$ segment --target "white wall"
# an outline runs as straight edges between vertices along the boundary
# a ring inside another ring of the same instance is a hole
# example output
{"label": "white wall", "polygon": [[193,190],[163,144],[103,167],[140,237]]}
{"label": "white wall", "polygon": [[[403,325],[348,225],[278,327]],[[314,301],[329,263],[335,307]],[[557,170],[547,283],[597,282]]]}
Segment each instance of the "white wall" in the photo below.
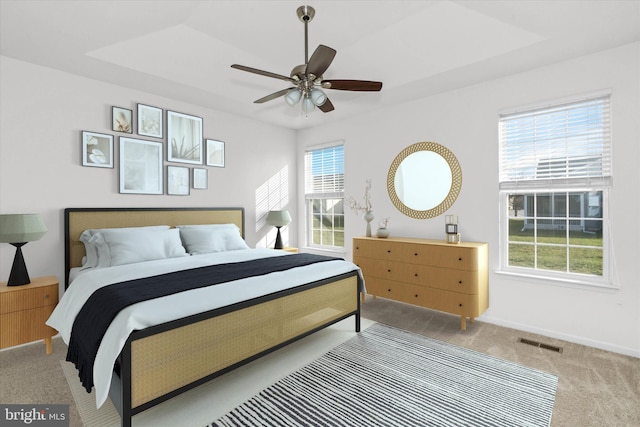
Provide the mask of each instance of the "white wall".
{"label": "white wall", "polygon": [[[437,238],[444,238],[443,216],[428,220],[417,220],[406,217],[393,206],[387,194],[386,185],[388,168],[395,157],[406,146],[422,141],[434,141],[446,146],[457,156],[462,168],[463,184],[458,200],[447,212],[459,215],[463,240],[488,242],[490,246],[490,307],[481,320],[633,355],[640,357],[640,258],[638,225],[640,184],[640,43],[630,45],[504,78],[433,96],[391,109],[377,111],[358,118],[300,132],[298,159],[307,146],[343,139],[345,143],[345,177],[346,195],[362,199],[366,179],[372,179],[372,200],[376,219],[391,216],[390,228],[392,235]],[[497,274],[498,258],[498,113],[505,109],[557,100],[601,90],[612,90],[614,185],[610,201],[614,281],[619,290],[608,290],[565,285],[542,280],[520,279]],[[352,237],[365,234],[365,221],[348,210],[346,216],[346,254],[350,257]],[[304,212],[303,200],[299,200],[298,211]],[[300,169],[297,178],[303,183]],[[300,227],[298,236],[305,236]]]}
{"label": "white wall", "polygon": [[[269,226],[256,229],[256,190],[286,167],[288,200],[295,200],[296,182],[295,132],[263,123],[121,87],[30,64],[5,57],[0,58],[0,213],[41,213],[49,230],[40,241],[29,243],[23,249],[30,276],[55,275],[62,281],[64,276],[63,211],[67,207],[187,207],[234,206],[245,207],[246,239],[250,246],[264,246],[275,241],[275,231]],[[138,137],[110,131],[111,105],[135,110],[137,102],[203,117],[204,137],[226,141],[226,168],[208,168],[208,190],[191,190],[191,196],[145,195],[118,194],[117,136]],[[114,169],[81,167],[81,130],[115,134],[116,160]],[[15,251],[9,244],[0,244],[0,280],[7,281]],[[288,229],[286,235],[294,243],[296,226]],[[295,203],[291,203],[292,217],[296,220]]]}

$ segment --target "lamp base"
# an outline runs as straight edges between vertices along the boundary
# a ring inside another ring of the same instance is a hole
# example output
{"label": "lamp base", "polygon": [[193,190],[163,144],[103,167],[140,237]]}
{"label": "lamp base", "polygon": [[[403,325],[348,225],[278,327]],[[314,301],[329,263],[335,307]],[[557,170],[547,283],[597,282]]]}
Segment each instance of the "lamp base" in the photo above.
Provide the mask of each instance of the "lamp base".
{"label": "lamp base", "polygon": [[9,278],[6,286],[17,286],[29,284],[30,280],[24,260],[22,252],[21,247],[28,242],[21,242],[19,243],[12,243],[10,244],[16,247],[16,251]]}
{"label": "lamp base", "polygon": [[280,230],[281,226],[277,226],[277,235],[275,244],[274,249],[283,249],[283,244],[281,235]]}

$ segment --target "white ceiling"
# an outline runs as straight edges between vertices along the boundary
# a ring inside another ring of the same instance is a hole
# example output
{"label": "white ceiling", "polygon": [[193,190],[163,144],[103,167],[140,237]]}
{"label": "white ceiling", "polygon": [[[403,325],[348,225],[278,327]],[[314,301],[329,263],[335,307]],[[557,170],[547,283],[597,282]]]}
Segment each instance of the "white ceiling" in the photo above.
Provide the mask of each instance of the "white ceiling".
{"label": "white ceiling", "polygon": [[[636,0],[440,1],[232,1],[140,0],[118,1],[0,0],[0,53],[9,57],[211,108],[246,116],[293,129],[301,129],[348,118],[363,111],[386,107],[490,79],[640,40],[640,1]],[[254,100],[287,87],[286,82],[229,68],[236,63],[288,76],[294,66],[304,63],[304,26],[296,16],[296,8],[304,3],[316,8],[316,16],[309,25],[309,56],[319,43],[335,48],[338,53],[324,77],[328,79],[356,79],[382,81],[384,85],[380,93],[327,90],[336,110],[327,114],[317,111],[304,118],[299,106],[291,108],[280,98],[264,104],[253,104]]]}

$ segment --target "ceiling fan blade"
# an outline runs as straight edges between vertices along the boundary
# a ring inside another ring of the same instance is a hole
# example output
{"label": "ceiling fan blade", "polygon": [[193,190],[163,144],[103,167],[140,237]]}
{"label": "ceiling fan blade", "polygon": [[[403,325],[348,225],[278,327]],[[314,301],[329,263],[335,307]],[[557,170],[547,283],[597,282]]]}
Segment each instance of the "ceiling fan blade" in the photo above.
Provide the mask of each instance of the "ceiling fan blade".
{"label": "ceiling fan blade", "polygon": [[266,71],[261,70],[254,68],[241,65],[237,64],[234,64],[230,67],[240,70],[260,75],[274,78],[292,82],[294,80],[290,77],[286,76]]}
{"label": "ceiling fan blade", "polygon": [[254,103],[258,103],[258,104],[267,102],[269,101],[285,95],[291,88],[288,88],[281,90],[254,101]]}
{"label": "ceiling fan blade", "polygon": [[328,89],[340,90],[355,91],[380,91],[382,87],[382,82],[369,81],[357,80],[322,80],[322,87]]}
{"label": "ceiling fan blade", "polygon": [[335,50],[329,47],[323,45],[319,45],[314,52],[308,62],[306,70],[306,73],[315,75],[317,77],[321,76],[328,68],[331,64],[336,54]]}
{"label": "ceiling fan blade", "polygon": [[325,113],[329,112],[334,110],[334,107],[330,100],[327,98],[325,102],[325,103],[318,107],[319,109]]}

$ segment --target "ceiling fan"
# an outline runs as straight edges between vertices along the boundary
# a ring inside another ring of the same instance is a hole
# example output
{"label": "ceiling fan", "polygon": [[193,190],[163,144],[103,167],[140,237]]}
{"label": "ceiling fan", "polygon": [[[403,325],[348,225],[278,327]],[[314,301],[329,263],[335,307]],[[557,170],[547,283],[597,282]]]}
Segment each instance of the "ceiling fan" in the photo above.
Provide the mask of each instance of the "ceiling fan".
{"label": "ceiling fan", "polygon": [[305,35],[305,63],[294,67],[289,76],[282,75],[237,64],[230,65],[232,68],[286,81],[292,84],[293,86],[276,92],[254,101],[254,103],[264,103],[283,96],[285,100],[291,107],[302,101],[302,111],[307,114],[314,110],[316,106],[322,111],[326,113],[334,110],[334,106],[321,89],[327,89],[353,91],[380,91],[382,87],[382,82],[358,80],[331,79],[323,80],[323,75],[331,64],[336,54],[336,50],[320,44],[309,58],[308,56],[308,23],[312,21],[315,14],[314,8],[310,6],[300,6],[297,10],[297,16],[304,23]]}

